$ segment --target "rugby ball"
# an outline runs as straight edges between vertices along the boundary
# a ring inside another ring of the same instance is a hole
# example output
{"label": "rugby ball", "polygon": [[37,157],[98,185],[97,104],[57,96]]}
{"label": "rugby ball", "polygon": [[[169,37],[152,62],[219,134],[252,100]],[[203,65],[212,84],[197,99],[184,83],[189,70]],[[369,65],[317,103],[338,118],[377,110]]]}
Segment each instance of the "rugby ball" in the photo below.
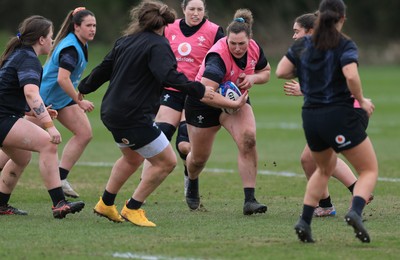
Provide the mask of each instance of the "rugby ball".
{"label": "rugby ball", "polygon": [[[218,93],[225,97],[230,99],[231,100],[236,100],[242,95],[240,89],[232,82],[230,80],[219,85],[219,88],[217,89]],[[223,112],[227,113],[228,114],[233,114],[239,110],[240,109],[233,109],[221,108]]]}

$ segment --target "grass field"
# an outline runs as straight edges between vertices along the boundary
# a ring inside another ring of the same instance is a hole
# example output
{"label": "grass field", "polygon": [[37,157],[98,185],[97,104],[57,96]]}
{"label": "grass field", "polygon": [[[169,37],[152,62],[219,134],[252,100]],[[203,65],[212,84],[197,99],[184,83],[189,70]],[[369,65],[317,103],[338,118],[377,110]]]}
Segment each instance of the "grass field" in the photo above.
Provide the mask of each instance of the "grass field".
{"label": "grass field", "polygon": [[[343,185],[333,178],[330,183],[331,196],[337,209],[337,217],[313,220],[313,234],[317,243],[308,246],[298,241],[293,229],[301,211],[306,181],[299,163],[299,157],[305,143],[301,127],[300,110],[302,99],[284,96],[282,89],[283,82],[272,75],[270,82],[263,86],[258,86],[251,90],[250,95],[257,119],[257,143],[259,154],[259,173],[256,192],[257,199],[268,205],[268,213],[260,215],[246,216],[242,215],[243,193],[237,170],[236,148],[224,130],[220,131],[207,167],[200,177],[200,190],[207,212],[190,212],[184,202],[182,168],[181,163],[159,188],[149,197],[145,206],[148,218],[157,224],[157,228],[140,228],[128,223],[116,224],[94,215],[92,210],[102,193],[108,178],[112,164],[119,156],[119,151],[99,118],[102,91],[86,97],[96,103],[96,110],[90,114],[94,137],[77,166],[71,172],[69,179],[86,203],[84,210],[78,214],[68,216],[62,220],[52,219],[50,198],[39,176],[36,156],[22,177],[9,202],[14,206],[29,211],[29,216],[0,216],[0,259],[109,259],[113,258],[148,259],[357,259],[397,259],[400,252],[400,218],[399,135],[400,123],[398,119],[400,100],[397,87],[399,67],[360,67],[365,96],[372,98],[377,110],[371,119],[368,131],[376,150],[380,165],[380,178],[375,191],[375,199],[364,211],[365,224],[370,232],[372,243],[363,245],[354,236],[352,229],[346,225],[343,219],[349,206],[351,195]],[[130,197],[139,180],[140,174],[135,174],[122,189],[116,200],[118,209],[122,208],[124,201]],[[105,53],[103,49],[92,48],[90,66],[96,65]],[[64,140],[71,136],[63,130]]]}

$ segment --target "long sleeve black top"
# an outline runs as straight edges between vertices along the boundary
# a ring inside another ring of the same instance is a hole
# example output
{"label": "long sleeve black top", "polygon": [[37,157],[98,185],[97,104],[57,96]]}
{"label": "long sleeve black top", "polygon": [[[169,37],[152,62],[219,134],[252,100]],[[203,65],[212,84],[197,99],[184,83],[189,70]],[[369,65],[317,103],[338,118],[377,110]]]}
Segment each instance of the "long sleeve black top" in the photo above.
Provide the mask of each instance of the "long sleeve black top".
{"label": "long sleeve black top", "polygon": [[101,118],[106,127],[121,129],[132,128],[152,124],[158,105],[160,95],[164,86],[170,86],[197,98],[202,98],[205,92],[205,88],[201,83],[189,81],[184,74],[180,73],[176,70],[177,66],[175,57],[166,38],[153,32],[142,32],[123,37],[118,40],[111,51],[107,54],[102,63],[95,68],[86,78],[81,81],[78,90],[83,94],[87,94],[94,91],[107,81],[111,81],[103,98],[101,109]]}

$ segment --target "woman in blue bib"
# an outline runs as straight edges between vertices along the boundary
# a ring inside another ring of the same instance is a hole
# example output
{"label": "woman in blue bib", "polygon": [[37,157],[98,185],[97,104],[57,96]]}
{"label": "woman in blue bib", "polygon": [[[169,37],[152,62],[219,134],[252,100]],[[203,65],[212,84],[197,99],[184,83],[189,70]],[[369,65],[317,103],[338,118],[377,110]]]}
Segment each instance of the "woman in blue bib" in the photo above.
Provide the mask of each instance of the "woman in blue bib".
{"label": "woman in blue bib", "polygon": [[69,130],[73,135],[69,141],[65,144],[59,165],[60,177],[61,177],[63,190],[66,196],[76,198],[80,195],[72,189],[67,179],[68,174],[72,168],[79,159],[92,137],[92,131],[90,123],[85,112],[91,112],[94,108],[93,103],[87,100],[81,100],[76,90],[75,90],[81,78],[88,61],[88,42],[93,40],[96,32],[96,20],[94,14],[83,7],[79,7],[74,10],[69,12],[62,26],[55,39],[54,46],[44,67],[43,78],[40,93],[46,105],[58,111],[58,121]]}

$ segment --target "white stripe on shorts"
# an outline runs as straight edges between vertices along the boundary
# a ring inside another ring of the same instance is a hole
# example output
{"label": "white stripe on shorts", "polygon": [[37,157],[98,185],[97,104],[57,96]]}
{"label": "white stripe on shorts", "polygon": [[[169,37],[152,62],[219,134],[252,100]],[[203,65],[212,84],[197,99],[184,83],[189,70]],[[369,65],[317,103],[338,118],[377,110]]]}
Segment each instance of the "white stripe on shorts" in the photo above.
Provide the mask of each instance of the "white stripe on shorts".
{"label": "white stripe on shorts", "polygon": [[[134,149],[134,151],[135,151],[145,158],[150,158],[162,152],[169,144],[169,140],[168,140],[163,132],[161,132],[161,133],[158,137],[148,144],[138,149]],[[131,146],[121,143],[117,143],[117,145],[121,148],[125,147],[129,147]]]}

